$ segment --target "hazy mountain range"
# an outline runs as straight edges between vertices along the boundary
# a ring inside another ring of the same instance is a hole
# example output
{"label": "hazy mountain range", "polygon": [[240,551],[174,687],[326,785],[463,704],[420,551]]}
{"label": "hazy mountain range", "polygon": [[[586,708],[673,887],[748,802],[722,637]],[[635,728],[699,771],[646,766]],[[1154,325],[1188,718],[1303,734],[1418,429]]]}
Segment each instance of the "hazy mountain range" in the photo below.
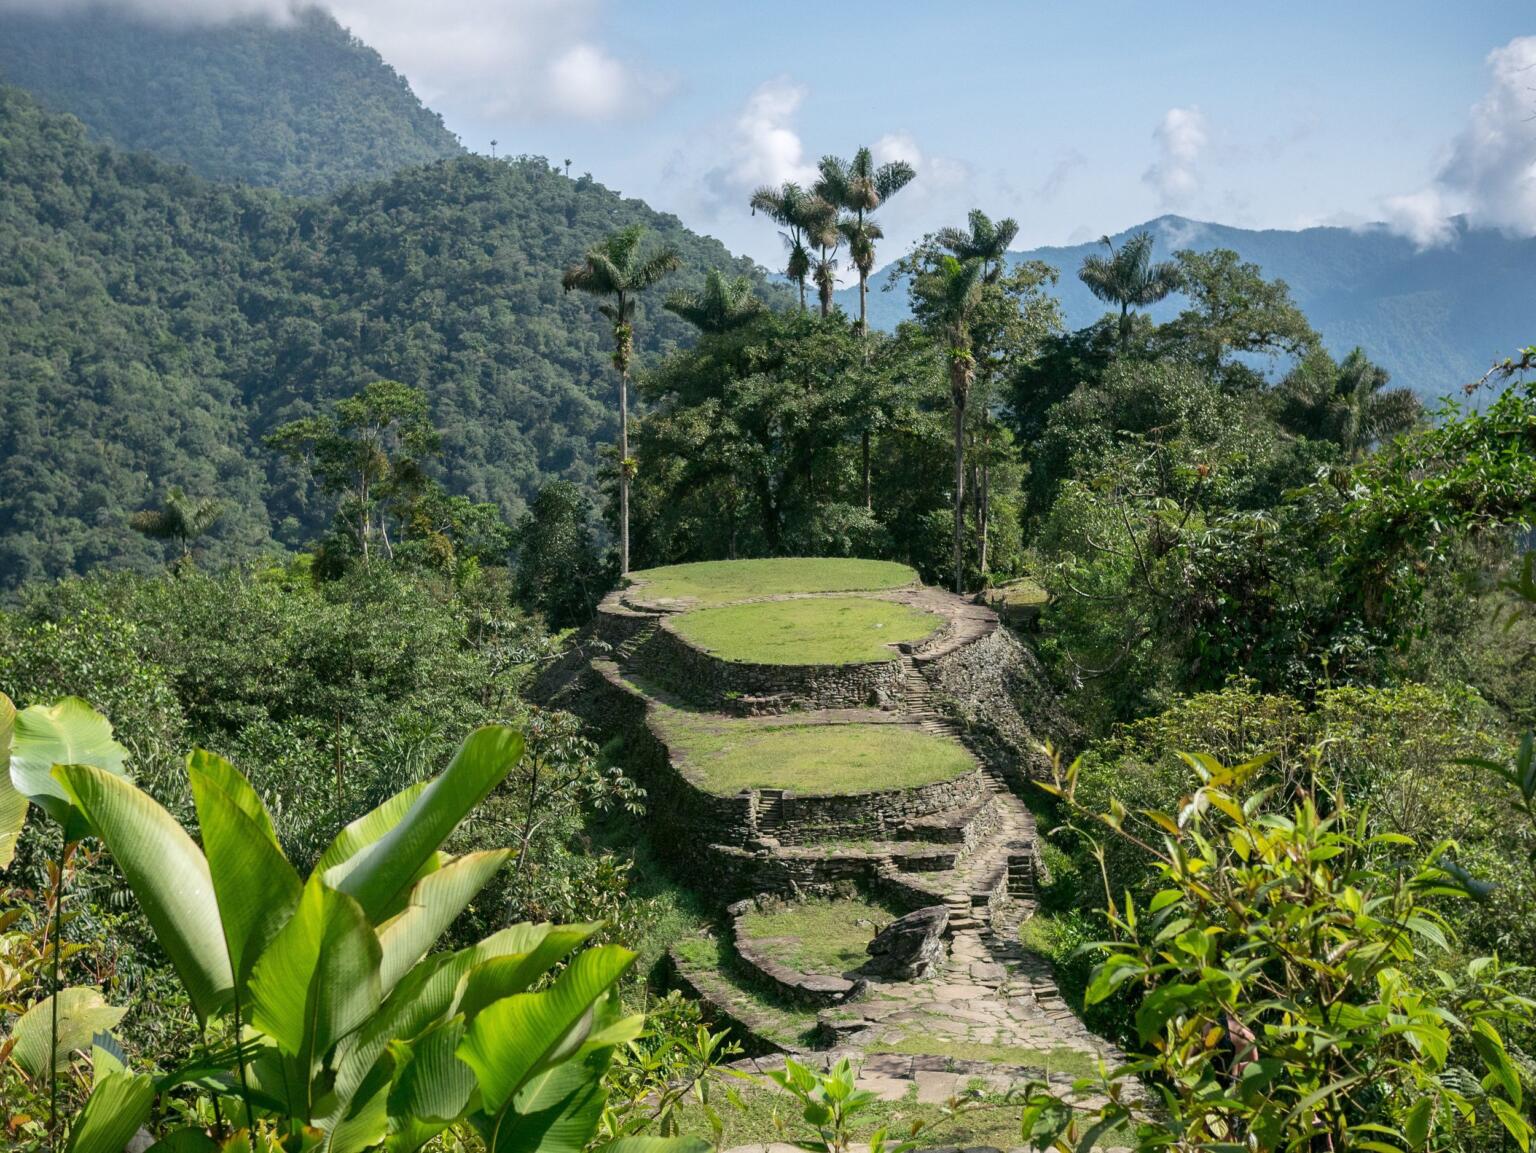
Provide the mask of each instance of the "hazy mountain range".
{"label": "hazy mountain range", "polygon": [[[1536,239],[1514,239],[1495,231],[1460,228],[1454,244],[1425,250],[1379,225],[1362,228],[1319,227],[1295,231],[1242,229],[1169,215],[1113,235],[1117,244],[1133,231],[1148,229],[1156,235],[1159,259],[1179,249],[1230,248],[1290,285],[1295,299],[1335,353],[1342,354],[1357,345],[1392,372],[1395,381],[1430,397],[1441,396],[1482,375],[1489,364],[1536,340]],[[1043,260],[1062,273],[1056,287],[1068,327],[1082,327],[1101,316],[1108,307],[1093,296],[1075,275],[1085,256],[1103,248],[1096,242],[1011,253],[1012,261]],[[886,290],[892,274],[889,265],[875,273],[870,292],[871,323],[889,329],[909,314],[903,285]],[[1168,318],[1183,306],[1177,295],[1150,310],[1155,319]],[[838,293],[839,304],[851,312],[857,309],[857,288],[845,288]]]}

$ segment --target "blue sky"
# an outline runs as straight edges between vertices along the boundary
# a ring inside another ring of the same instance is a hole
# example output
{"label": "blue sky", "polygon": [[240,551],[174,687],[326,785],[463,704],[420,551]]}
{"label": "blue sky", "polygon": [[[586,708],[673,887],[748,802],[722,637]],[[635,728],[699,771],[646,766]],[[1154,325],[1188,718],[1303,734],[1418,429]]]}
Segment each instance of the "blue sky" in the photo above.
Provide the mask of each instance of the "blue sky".
{"label": "blue sky", "polygon": [[1531,3],[1360,2],[1246,3],[888,3],[853,9],[793,1],[769,7],[717,2],[637,2],[565,7],[576,32],[624,67],[629,90],[610,107],[582,112],[487,106],[474,92],[426,91],[467,144],[573,158],[575,168],[661,207],[765,261],[778,257],[772,227],[747,215],[743,193],[753,176],[805,166],[820,155],[884,141],[886,153],[916,158],[921,179],[887,208],[888,252],[974,206],[1020,219],[1022,246],[1090,238],[1168,211],[1244,226],[1281,228],[1382,219],[1389,200],[1429,186],[1490,85],[1489,52],[1536,29]]}
{"label": "blue sky", "polygon": [[[547,155],[667,211],[769,264],[780,259],[773,227],[744,208],[753,184],[804,175],[823,152],[849,154],[862,143],[915,162],[920,178],[885,209],[886,256],[975,206],[1020,220],[1020,246],[1090,239],[1169,211],[1241,226],[1286,228],[1387,219],[1425,245],[1445,241],[1447,216],[1464,211],[1477,223],[1536,234],[1536,7],[1528,0],[1297,0],[1291,3],[1098,0],[1077,3],[893,0],[859,7],[792,0],[765,7],[721,0],[308,0],[322,4],[393,63],[471,148]],[[260,15],[281,19],[298,0],[106,0],[162,19],[208,21]],[[0,4],[65,6],[102,0],[0,0]]]}

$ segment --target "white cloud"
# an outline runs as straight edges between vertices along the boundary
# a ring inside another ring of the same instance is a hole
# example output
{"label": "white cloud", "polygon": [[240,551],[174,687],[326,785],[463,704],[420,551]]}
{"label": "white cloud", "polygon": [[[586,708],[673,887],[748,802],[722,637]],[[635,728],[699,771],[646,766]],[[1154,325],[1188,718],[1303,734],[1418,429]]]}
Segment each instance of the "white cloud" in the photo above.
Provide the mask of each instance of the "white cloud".
{"label": "white cloud", "polygon": [[1199,190],[1200,184],[1197,165],[1208,142],[1207,122],[1204,113],[1196,106],[1169,108],[1153,134],[1158,148],[1158,158],[1145,172],[1142,178],[1158,195],[1159,207],[1170,210],[1179,210],[1187,207]]}
{"label": "white cloud", "polygon": [[756,187],[792,181],[808,183],[816,178],[815,166],[807,159],[802,140],[794,124],[795,117],[806,95],[805,88],[784,76],[763,83],[753,92],[733,123],[728,149],[730,157],[728,164],[711,172],[711,182],[733,199],[743,201]]}
{"label": "white cloud", "polygon": [[[602,41],[608,0],[313,0],[404,74],[425,103],[446,105],[477,118],[599,121],[639,117],[653,110],[674,88],[673,78],[619,55]],[[52,14],[104,6],[148,19],[177,23],[216,24],[250,17],[285,22],[310,0],[0,0],[0,8]]]}
{"label": "white cloud", "polygon": [[1536,235],[1536,36],[1517,37],[1489,54],[1486,61],[1492,76],[1488,92],[1470,111],[1468,123],[1453,142],[1447,159],[1430,185],[1413,193],[1389,198],[1384,203],[1389,225],[1424,248],[1453,240],[1457,231],[1452,217],[1462,213],[1473,226],[1496,228],[1522,236]]}

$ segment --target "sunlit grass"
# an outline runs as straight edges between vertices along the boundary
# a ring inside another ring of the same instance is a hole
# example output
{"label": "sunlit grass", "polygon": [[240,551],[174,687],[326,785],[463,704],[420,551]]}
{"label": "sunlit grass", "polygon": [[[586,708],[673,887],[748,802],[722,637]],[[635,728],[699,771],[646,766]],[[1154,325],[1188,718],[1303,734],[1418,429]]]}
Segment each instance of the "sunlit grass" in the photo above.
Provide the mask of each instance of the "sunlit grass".
{"label": "sunlit grass", "polygon": [[755,788],[785,789],[808,794],[841,794],[913,787],[956,777],[975,769],[975,762],[960,744],[943,736],[900,725],[875,723],[766,725],[743,720],[705,719],[677,709],[664,709],[660,718],[665,739],[705,788],[722,795]]}
{"label": "sunlit grass", "polygon": [[740,935],[755,942],[760,953],[796,971],[809,974],[840,975],[863,964],[868,958],[866,947],[878,930],[892,920],[891,914],[882,907],[861,899],[798,901],[765,911],[748,912],[736,922]]}
{"label": "sunlit grass", "polygon": [[772,558],[753,560],[700,562],[631,572],[631,580],[645,586],[636,593],[643,600],[693,599],[701,604],[714,604],[753,597],[783,594],[886,590],[916,583],[917,575],[912,568],[895,562],[837,558]]}
{"label": "sunlit grass", "polygon": [[895,659],[892,644],[919,640],[937,630],[944,623],[938,616],[897,602],[861,597],[835,597],[744,603],[705,608],[680,615],[672,625],[689,642],[724,660],[760,664],[844,664]]}

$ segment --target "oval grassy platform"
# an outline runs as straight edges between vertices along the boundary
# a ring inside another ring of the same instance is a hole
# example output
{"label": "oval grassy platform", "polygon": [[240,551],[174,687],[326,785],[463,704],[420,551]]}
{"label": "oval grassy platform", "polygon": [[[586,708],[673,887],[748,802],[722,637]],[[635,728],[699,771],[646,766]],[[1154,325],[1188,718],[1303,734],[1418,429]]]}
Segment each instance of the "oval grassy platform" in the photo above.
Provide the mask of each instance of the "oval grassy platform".
{"label": "oval grassy platform", "polygon": [[855,596],[835,596],[728,604],[691,611],[675,617],[670,626],[692,645],[722,660],[758,664],[809,665],[848,664],[896,659],[891,644],[919,640],[932,634],[945,624],[939,616],[898,602]]}
{"label": "oval grassy platform", "polygon": [[703,562],[641,570],[629,574],[638,600],[645,602],[690,601],[701,605],[783,594],[874,591],[905,587],[917,582],[916,570],[895,562],[839,558],[770,558],[753,560]]}
{"label": "oval grassy platform", "polygon": [[757,952],[799,973],[839,976],[862,965],[868,960],[867,943],[894,918],[887,909],[862,899],[814,899],[743,914],[736,924],[737,933],[752,941]]}
{"label": "oval grassy platform", "polygon": [[670,709],[665,739],[683,756],[703,787],[716,794],[729,795],[745,789],[782,789],[804,794],[833,795],[912,788],[958,777],[975,770],[977,764],[960,743],[905,725],[870,723],[765,725],[748,721],[703,721]]}

